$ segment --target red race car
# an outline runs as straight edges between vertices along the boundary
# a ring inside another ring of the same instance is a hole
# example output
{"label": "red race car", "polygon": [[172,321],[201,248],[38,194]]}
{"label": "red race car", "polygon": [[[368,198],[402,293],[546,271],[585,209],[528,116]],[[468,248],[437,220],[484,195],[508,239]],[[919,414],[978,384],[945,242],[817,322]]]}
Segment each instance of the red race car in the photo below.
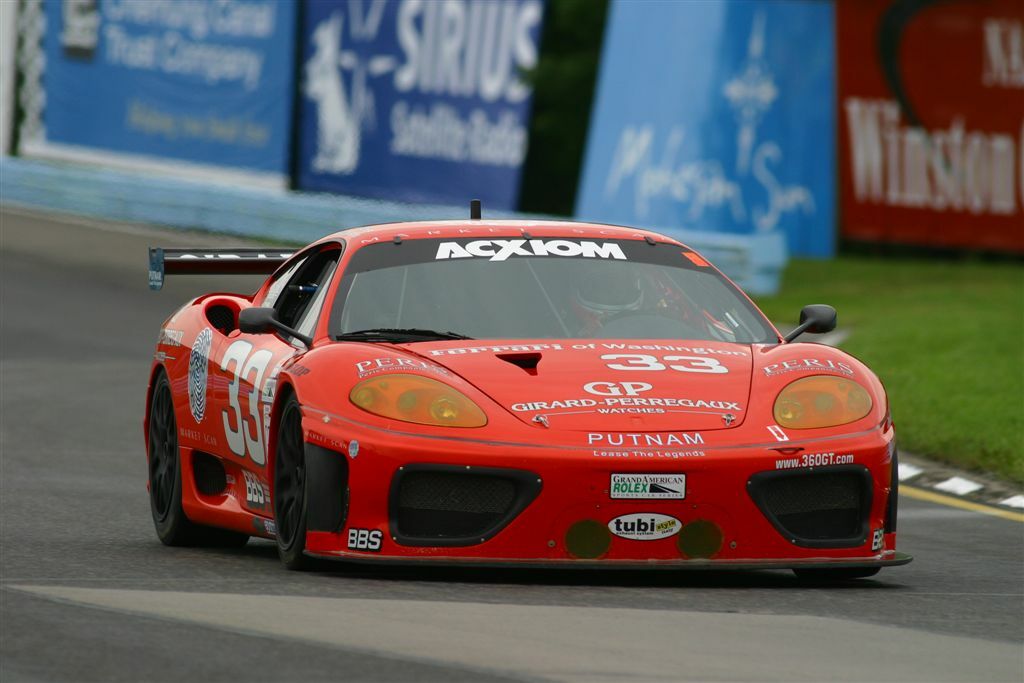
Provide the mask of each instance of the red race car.
{"label": "red race car", "polygon": [[828,346],[792,342],[802,331],[825,332],[835,327],[836,312],[823,304],[804,307],[800,325],[784,338],[739,289],[699,254],[667,236],[630,228],[566,222],[474,220],[389,224],[336,232],[292,254],[269,250],[150,250],[150,285],[159,289],[165,273],[273,272],[254,295],[209,294],[190,301],[162,326],[149,380],[145,423],[151,507],[158,536],[166,544],[245,543],[249,536],[275,537],[283,564],[298,570],[317,558],[378,562],[670,569],[791,568],[802,576],[857,578],[912,559],[896,551],[897,457],[888,402],[880,380],[858,359]]}

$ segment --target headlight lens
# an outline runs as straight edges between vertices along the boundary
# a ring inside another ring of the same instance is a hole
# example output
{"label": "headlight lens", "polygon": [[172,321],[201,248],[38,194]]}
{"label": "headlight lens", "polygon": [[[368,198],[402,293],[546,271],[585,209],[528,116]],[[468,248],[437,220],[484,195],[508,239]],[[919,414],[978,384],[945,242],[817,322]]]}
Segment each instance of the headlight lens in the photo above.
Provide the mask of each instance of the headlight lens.
{"label": "headlight lens", "polygon": [[867,391],[853,380],[832,376],[817,375],[797,380],[787,385],[777,397],[774,406],[774,416],[778,425],[793,429],[806,429],[836,426],[856,421],[866,416],[872,408],[872,400]]}
{"label": "headlight lens", "polygon": [[486,415],[473,401],[460,392],[441,382],[417,375],[395,373],[368,379],[356,384],[350,392],[350,401],[360,409],[383,417],[420,424],[462,428],[479,427],[487,424]]}

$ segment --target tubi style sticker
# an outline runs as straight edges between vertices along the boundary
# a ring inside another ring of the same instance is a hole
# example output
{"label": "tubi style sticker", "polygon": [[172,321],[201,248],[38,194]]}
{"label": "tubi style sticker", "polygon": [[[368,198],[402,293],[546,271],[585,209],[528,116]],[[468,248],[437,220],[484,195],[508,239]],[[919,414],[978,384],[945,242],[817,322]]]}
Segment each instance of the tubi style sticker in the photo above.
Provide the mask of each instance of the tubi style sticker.
{"label": "tubi style sticker", "polygon": [[681,522],[673,516],[655,513],[633,513],[619,516],[611,520],[608,524],[609,530],[616,536],[626,539],[644,541],[657,540],[673,536],[681,530]]}

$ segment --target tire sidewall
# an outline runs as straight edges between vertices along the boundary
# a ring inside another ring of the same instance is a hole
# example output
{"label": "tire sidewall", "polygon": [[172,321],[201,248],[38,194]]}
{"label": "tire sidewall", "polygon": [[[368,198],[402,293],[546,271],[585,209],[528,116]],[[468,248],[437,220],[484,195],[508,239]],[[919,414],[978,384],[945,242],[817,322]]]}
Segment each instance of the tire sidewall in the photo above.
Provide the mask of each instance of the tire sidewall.
{"label": "tire sidewall", "polygon": [[[284,544],[279,532],[276,537],[279,556],[285,566],[290,569],[302,570],[310,567],[311,559],[305,555],[307,530],[308,489],[304,475],[302,495],[296,532],[288,545]],[[278,431],[276,449],[279,454],[285,420],[290,410],[299,410],[299,423],[301,432],[301,406],[293,393],[288,397],[281,411],[280,429]],[[275,501],[273,509],[275,525],[279,531],[281,527],[278,518],[278,510],[275,493]],[[277,482],[277,470],[281,459],[275,456],[274,467],[274,481]],[[304,443],[301,433],[299,443]],[[305,467],[305,460],[303,455],[303,467]]]}
{"label": "tire sidewall", "polygon": [[[182,485],[181,480],[181,450],[175,439],[175,450],[173,481],[170,506],[162,520],[159,515],[153,493],[153,483],[150,478],[152,473],[147,471],[147,479],[149,483],[149,496],[152,516],[158,537],[164,543],[169,545],[177,543],[185,529],[189,524],[182,507],[181,500]],[[170,392],[170,383],[165,373],[160,372],[150,403],[150,424],[152,424],[152,410],[158,395],[165,388],[170,393],[171,401],[171,412],[170,416],[173,423],[173,433],[177,435],[176,415],[173,406],[173,392]],[[147,470],[152,454],[152,433],[147,443]]]}

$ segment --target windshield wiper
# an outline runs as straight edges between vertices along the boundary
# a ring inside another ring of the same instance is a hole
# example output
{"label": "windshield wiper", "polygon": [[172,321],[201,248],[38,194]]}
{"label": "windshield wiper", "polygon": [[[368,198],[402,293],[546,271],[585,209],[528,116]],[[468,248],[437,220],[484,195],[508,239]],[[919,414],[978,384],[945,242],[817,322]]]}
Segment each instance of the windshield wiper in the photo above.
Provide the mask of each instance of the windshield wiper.
{"label": "windshield wiper", "polygon": [[334,339],[338,341],[389,342],[419,342],[435,340],[469,340],[473,337],[449,331],[439,331],[416,328],[373,328],[334,335]]}

